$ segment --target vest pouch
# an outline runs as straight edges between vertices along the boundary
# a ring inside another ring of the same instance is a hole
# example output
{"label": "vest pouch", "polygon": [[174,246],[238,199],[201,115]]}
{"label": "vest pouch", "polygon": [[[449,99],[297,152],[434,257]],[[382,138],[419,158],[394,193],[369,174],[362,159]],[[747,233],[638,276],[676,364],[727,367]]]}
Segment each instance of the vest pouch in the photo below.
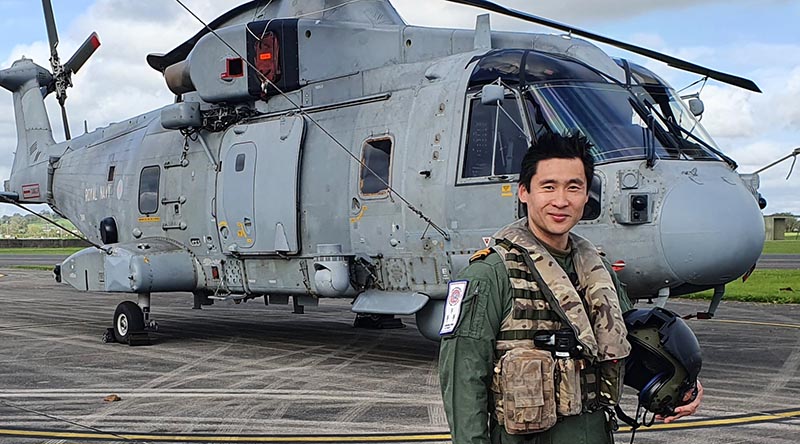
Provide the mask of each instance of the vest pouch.
{"label": "vest pouch", "polygon": [[598,398],[601,404],[605,406],[616,406],[619,402],[622,395],[625,368],[624,364],[624,360],[615,360],[598,363],[598,371],[599,381],[598,388]]}
{"label": "vest pouch", "polygon": [[583,360],[568,359],[556,359],[557,402],[557,412],[559,416],[571,416],[581,414],[582,408],[581,371],[583,367]]}
{"label": "vest pouch", "polygon": [[518,348],[507,351],[498,364],[500,370],[499,379],[504,415],[504,425],[508,434],[524,434],[543,431],[548,429],[555,425],[557,419],[555,390],[554,361],[550,353],[542,350]]}

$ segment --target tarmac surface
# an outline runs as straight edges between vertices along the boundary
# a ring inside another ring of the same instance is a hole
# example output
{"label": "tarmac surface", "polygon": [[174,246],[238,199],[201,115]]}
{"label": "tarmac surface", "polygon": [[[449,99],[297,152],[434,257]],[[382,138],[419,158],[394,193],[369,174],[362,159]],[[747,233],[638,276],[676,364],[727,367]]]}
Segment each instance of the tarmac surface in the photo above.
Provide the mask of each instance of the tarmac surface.
{"label": "tarmac surface", "polygon": [[790,254],[772,254],[768,255],[762,255],[757,262],[757,268],[762,269],[800,269],[800,255]]}
{"label": "tarmac surface", "polygon": [[[101,335],[109,325],[115,308],[127,295],[82,293],[53,281],[51,272],[0,269],[0,443],[104,442],[380,442],[447,441],[447,426],[439,394],[436,344],[425,339],[415,329],[412,317],[402,317],[408,328],[395,330],[354,330],[348,300],[323,300],[319,307],[307,307],[304,315],[292,314],[291,306],[265,306],[260,298],[243,304],[223,303],[193,311],[191,295],[182,293],[153,295],[152,311],[161,328],[151,335],[154,345],[135,347],[100,342]],[[723,302],[714,321],[690,321],[704,349],[704,365],[701,377],[706,393],[700,413],[678,422],[675,429],[647,429],[637,432],[636,443],[753,443],[786,444],[800,442],[800,307]],[[667,306],[683,315],[707,309],[705,302],[675,300]],[[634,412],[635,393],[626,393],[625,411]],[[627,444],[631,433],[618,432],[615,441]],[[112,393],[122,399],[116,403],[103,400]]]}
{"label": "tarmac surface", "polygon": [[40,265],[53,266],[62,262],[68,257],[65,255],[39,254],[0,254],[0,268],[5,267],[10,267],[23,265]]}

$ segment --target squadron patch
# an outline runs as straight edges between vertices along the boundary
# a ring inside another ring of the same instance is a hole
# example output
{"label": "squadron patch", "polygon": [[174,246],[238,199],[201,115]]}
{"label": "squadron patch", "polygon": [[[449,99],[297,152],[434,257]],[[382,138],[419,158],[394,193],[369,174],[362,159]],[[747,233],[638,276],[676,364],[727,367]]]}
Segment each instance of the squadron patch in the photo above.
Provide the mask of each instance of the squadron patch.
{"label": "squadron patch", "polygon": [[468,282],[469,281],[464,280],[462,281],[453,281],[448,284],[448,292],[445,307],[444,316],[441,329],[439,333],[441,335],[451,334],[455,329],[458,322],[462,305]]}

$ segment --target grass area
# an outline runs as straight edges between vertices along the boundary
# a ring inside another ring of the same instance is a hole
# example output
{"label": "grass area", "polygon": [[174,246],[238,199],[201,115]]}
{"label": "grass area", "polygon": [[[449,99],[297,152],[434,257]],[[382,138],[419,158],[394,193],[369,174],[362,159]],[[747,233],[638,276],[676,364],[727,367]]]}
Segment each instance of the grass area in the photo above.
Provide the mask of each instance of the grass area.
{"label": "grass area", "polygon": [[13,265],[8,267],[9,268],[13,269],[32,270],[53,271],[55,265]]}
{"label": "grass area", "polygon": [[0,248],[0,254],[34,255],[63,255],[67,256],[81,250],[83,248]]}
{"label": "grass area", "polygon": [[[757,269],[744,284],[740,279],[726,285],[724,300],[743,301],[747,302],[788,303],[800,303],[800,270],[781,270]],[[682,298],[697,299],[711,299],[714,290],[710,290],[680,297]]]}
{"label": "grass area", "polygon": [[[787,240],[766,241],[763,250],[763,254],[800,254],[800,240],[795,236],[791,238],[787,238]],[[789,233],[793,235],[798,233]]]}

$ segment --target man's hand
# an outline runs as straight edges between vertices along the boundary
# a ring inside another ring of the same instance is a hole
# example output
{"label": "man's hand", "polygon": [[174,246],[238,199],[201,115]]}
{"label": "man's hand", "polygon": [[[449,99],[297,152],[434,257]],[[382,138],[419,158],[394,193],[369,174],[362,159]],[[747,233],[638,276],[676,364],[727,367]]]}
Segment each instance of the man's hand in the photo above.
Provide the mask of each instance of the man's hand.
{"label": "man's hand", "polygon": [[[698,379],[697,382],[697,396],[691,403],[674,408],[674,416],[663,417],[657,414],[656,419],[661,420],[666,424],[668,424],[680,418],[695,414],[701,404],[704,392],[702,385]],[[684,397],[684,401],[687,402],[692,398],[692,391],[688,391]]]}

